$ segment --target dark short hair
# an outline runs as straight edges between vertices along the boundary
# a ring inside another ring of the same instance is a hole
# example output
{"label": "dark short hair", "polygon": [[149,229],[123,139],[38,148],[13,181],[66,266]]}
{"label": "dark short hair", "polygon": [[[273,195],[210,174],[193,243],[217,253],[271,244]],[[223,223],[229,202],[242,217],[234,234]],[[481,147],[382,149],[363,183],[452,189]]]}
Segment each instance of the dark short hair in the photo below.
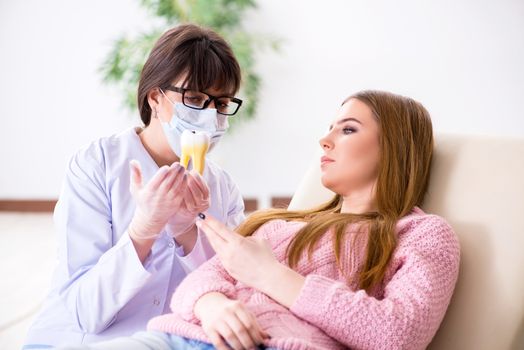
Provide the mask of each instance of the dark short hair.
{"label": "dark short hair", "polygon": [[147,95],[151,89],[157,87],[164,89],[171,84],[173,80],[180,79],[185,73],[186,77],[184,83],[185,87],[194,90],[205,91],[211,88],[222,90],[229,95],[233,95],[239,90],[241,78],[240,67],[229,44],[218,34],[210,29],[192,24],[184,24],[173,28],[164,33],[155,44],[141,72],[137,95],[139,112],[143,122],[147,127],[151,118],[151,108],[148,102]]}

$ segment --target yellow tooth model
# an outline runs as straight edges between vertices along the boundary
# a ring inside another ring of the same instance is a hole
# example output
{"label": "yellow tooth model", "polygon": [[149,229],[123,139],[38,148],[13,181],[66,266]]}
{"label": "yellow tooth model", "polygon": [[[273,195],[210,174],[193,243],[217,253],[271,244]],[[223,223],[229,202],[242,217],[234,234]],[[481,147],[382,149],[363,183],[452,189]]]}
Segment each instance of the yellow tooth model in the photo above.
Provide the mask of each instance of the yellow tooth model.
{"label": "yellow tooth model", "polygon": [[205,132],[193,131],[188,130],[184,130],[181,137],[181,143],[182,155],[180,161],[181,164],[187,169],[190,159],[192,159],[193,169],[197,170],[202,176],[204,170],[205,164],[205,157],[209,147],[210,139],[209,135]]}

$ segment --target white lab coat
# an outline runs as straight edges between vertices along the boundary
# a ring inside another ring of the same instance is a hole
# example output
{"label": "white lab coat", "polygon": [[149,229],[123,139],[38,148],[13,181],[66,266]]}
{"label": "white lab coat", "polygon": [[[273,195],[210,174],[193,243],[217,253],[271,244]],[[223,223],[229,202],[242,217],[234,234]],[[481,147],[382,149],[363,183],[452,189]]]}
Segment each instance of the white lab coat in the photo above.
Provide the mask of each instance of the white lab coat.
{"label": "white lab coat", "polygon": [[[156,173],[158,167],[141,143],[135,129],[131,128],[119,134],[97,140],[77,153],[70,161],[61,193],[54,215],[55,225],[58,232],[58,259],[51,289],[42,309],[30,329],[25,343],[51,345],[88,343],[131,334],[145,328],[148,319],[169,311],[170,297],[187,272],[192,270],[211,257],[214,253],[204,235],[200,233],[194,249],[185,256],[169,234],[163,231],[152,247],[152,252],[142,266],[126,230],[133,216],[135,205],[129,190],[130,180],[129,160],[136,159],[141,163],[144,185]],[[227,173],[207,159],[203,176],[210,189],[210,203],[209,213],[231,227],[237,226],[244,218],[244,206],[240,192]]]}

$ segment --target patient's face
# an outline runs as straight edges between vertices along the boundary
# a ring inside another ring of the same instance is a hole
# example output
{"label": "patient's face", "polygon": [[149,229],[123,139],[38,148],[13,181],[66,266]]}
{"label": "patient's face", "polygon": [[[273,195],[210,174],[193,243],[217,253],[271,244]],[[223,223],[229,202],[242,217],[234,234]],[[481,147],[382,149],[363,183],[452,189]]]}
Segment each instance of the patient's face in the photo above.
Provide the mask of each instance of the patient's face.
{"label": "patient's face", "polygon": [[350,99],[341,107],[337,116],[333,122],[328,133],[320,140],[320,144],[324,151],[324,156],[321,160],[322,184],[339,195],[366,198],[370,198],[378,175],[379,153],[379,125],[370,108],[364,103],[356,99]]}

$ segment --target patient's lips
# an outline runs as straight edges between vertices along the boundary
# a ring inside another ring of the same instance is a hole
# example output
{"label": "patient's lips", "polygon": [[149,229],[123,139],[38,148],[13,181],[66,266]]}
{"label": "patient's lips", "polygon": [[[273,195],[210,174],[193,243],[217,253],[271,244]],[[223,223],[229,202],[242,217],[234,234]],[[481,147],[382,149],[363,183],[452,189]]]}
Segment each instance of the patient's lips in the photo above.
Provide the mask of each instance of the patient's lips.
{"label": "patient's lips", "polygon": [[202,176],[204,170],[205,164],[205,157],[209,147],[210,139],[209,135],[205,132],[196,131],[184,130],[181,137],[181,141],[182,155],[180,161],[181,164],[187,169],[190,159],[192,159],[193,169],[197,170]]}
{"label": "patient's lips", "polygon": [[322,156],[320,160],[321,164],[321,167],[327,164],[334,162],[334,160],[326,156]]}

